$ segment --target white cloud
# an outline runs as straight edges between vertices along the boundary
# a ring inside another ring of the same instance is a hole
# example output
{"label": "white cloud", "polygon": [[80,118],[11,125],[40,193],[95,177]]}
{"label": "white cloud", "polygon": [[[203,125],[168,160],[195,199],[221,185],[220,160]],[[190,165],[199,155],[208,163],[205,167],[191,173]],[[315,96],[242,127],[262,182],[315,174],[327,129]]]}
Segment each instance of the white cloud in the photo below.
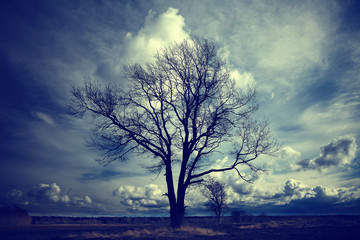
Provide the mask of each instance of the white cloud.
{"label": "white cloud", "polygon": [[85,207],[83,206],[89,206],[93,203],[92,199],[88,196],[82,197],[74,196],[71,201],[74,205],[79,206]]}
{"label": "white cloud", "polygon": [[139,187],[130,185],[122,186],[118,188],[113,191],[113,196],[120,197],[120,203],[125,206],[133,210],[142,211],[148,211],[152,208],[168,208],[168,201],[167,196],[163,195],[163,191],[160,189],[158,185],[152,184],[148,185]]}
{"label": "white cloud", "polygon": [[295,158],[296,159],[300,157],[301,155],[301,153],[295,150],[289,146],[286,146],[282,147],[282,148],[279,153],[279,156],[283,159]]}
{"label": "white cloud", "polygon": [[285,196],[289,196],[296,199],[300,199],[305,197],[310,189],[309,187],[305,185],[300,181],[298,181],[294,179],[291,179],[287,180],[284,186],[283,191],[285,195]]}
{"label": "white cloud", "polygon": [[27,194],[30,199],[30,203],[33,205],[37,205],[41,203],[44,204],[60,204],[78,206],[89,206],[93,203],[92,199],[88,196],[83,197],[75,196],[70,197],[66,194],[61,193],[61,189],[56,183],[48,184],[41,183],[33,187]]}
{"label": "white cloud", "polygon": [[89,196],[85,196],[84,199],[85,203],[89,203],[88,204],[92,203],[92,201],[90,197]]}
{"label": "white cloud", "polygon": [[337,197],[339,193],[335,188],[327,188],[322,186],[318,186],[313,189],[316,195],[315,196],[319,198],[330,197]]}
{"label": "white cloud", "polygon": [[61,190],[59,186],[55,183],[49,184],[45,184],[41,183],[43,184],[39,184],[32,189],[32,190],[28,192],[28,196],[29,196],[33,198],[38,202],[47,202],[56,203],[65,199],[66,199],[65,196],[60,194]]}
{"label": "white cloud", "polygon": [[[229,166],[228,161],[228,156],[226,156],[222,159],[218,159],[212,164],[212,168],[215,169],[220,169]],[[227,177],[227,173],[221,172],[214,172],[216,173],[212,173],[211,176],[220,179],[218,180],[223,180],[224,177]]]}
{"label": "white cloud", "polygon": [[294,166],[296,162],[297,162],[301,155],[301,153],[290,146],[287,145],[282,147],[278,153],[277,157],[272,157],[267,159],[265,163],[267,167],[271,172],[273,174],[277,174],[287,172],[292,172],[295,168]]}
{"label": "white cloud", "polygon": [[39,119],[51,126],[55,126],[56,124],[53,118],[49,115],[42,112],[35,112],[34,115]]}
{"label": "white cloud", "polygon": [[350,202],[360,198],[360,190],[355,187],[351,187],[347,188],[343,187],[339,188],[333,187],[325,187],[321,185],[316,185],[313,187],[305,184],[301,181],[294,179],[288,179],[283,186],[279,187],[277,191],[268,191],[264,189],[258,189],[251,194],[247,196],[238,195],[237,198],[232,197],[233,201],[233,204],[239,204],[241,203],[249,206],[253,204],[257,206],[266,205],[271,205],[274,207],[280,205],[284,206],[288,205],[289,206],[293,203],[297,203],[304,202],[304,204],[309,204],[309,213],[311,210],[311,204],[313,203],[330,202],[335,204],[340,203],[346,202]]}
{"label": "white cloud", "polygon": [[142,187],[137,187],[129,185],[125,186],[122,186],[113,191],[113,196],[118,196],[122,198],[123,199],[140,199],[145,197],[145,189]]}
{"label": "white cloud", "polygon": [[254,189],[255,189],[253,184],[248,183],[242,180],[239,179],[234,182],[231,183],[231,187],[234,192],[241,195],[247,195],[253,193]]}
{"label": "white cloud", "polygon": [[68,195],[62,195],[64,196],[60,196],[60,198],[61,202],[68,203],[70,202],[70,199]]}
{"label": "white cloud", "polygon": [[135,35],[131,33],[127,34],[125,39],[127,42],[126,47],[127,51],[126,55],[128,61],[139,63],[143,63],[149,61],[151,61],[156,50],[161,48],[168,44],[171,44],[175,42],[178,42],[189,37],[188,33],[184,31],[185,22],[183,17],[178,14],[179,9],[172,8],[168,8],[167,12],[160,14],[157,18],[154,11],[150,10],[146,19],[144,27]]}
{"label": "white cloud", "polygon": [[286,198],[285,202],[288,202],[292,200],[311,199],[317,199],[322,200],[326,198],[333,198],[335,202],[341,202],[359,198],[359,190],[353,187],[349,188],[345,188],[325,187],[321,185],[318,185],[314,187],[309,186],[304,184],[300,181],[294,179],[290,179],[286,181],[286,182],[283,188],[283,192],[276,195],[279,197]]}
{"label": "white cloud", "polygon": [[[169,44],[173,44],[175,42],[179,42],[185,39],[189,38],[189,34],[184,30],[185,24],[185,20],[182,16],[178,14],[179,10],[171,7],[167,9],[167,11],[158,15],[152,10],[149,11],[143,27],[136,33],[128,32],[120,45],[122,47],[114,46],[110,49],[106,48],[107,55],[106,60],[101,61],[97,66],[95,71],[95,75],[105,80],[113,82],[118,84],[121,79],[121,73],[123,69],[123,64],[134,63],[144,64],[144,63],[153,61],[154,53]],[[113,54],[118,54],[122,57],[120,59],[119,56]],[[123,50],[119,51],[118,48]]]}
{"label": "white cloud", "polygon": [[234,70],[230,72],[230,77],[234,79],[236,87],[243,88],[244,88],[255,85],[256,83],[253,74],[249,72],[244,72],[242,75],[238,70]]}
{"label": "white cloud", "polygon": [[349,164],[355,159],[357,147],[356,142],[356,138],[350,135],[346,135],[333,140],[328,144],[321,147],[319,156],[313,159],[306,159],[299,162],[298,161],[298,165],[304,170],[313,169],[322,170],[320,169],[328,168],[334,166],[341,166]]}
{"label": "white cloud", "polygon": [[[325,178],[319,179],[317,172],[306,173],[295,172],[291,173],[272,175],[260,175],[253,184],[246,183],[234,177],[236,176],[222,179],[228,186],[229,203],[234,207],[240,207],[244,208],[251,207],[260,208],[263,206],[269,206],[276,211],[277,206],[290,207],[294,204],[309,204],[309,213],[311,213],[311,203],[315,203],[320,204],[324,202],[332,204],[340,204],[348,202],[350,204],[360,198],[360,190],[356,187],[344,187],[339,181],[336,176],[332,176],[334,180],[330,181]],[[203,200],[195,194],[191,193],[192,205],[196,205],[196,201],[201,204]],[[306,181],[311,183],[310,185],[296,179],[297,178],[306,179]],[[282,181],[285,184],[279,185]],[[286,178],[290,176],[292,178]],[[311,180],[313,178],[316,180]]]}

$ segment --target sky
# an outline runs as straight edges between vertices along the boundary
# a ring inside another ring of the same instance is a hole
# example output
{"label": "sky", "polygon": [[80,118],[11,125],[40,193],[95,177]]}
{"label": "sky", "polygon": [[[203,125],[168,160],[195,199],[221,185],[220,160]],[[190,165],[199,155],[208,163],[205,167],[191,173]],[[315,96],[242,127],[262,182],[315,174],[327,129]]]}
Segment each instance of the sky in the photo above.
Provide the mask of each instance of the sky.
{"label": "sky", "polygon": [[[277,157],[258,160],[266,162],[268,173],[259,175],[251,185],[238,178],[236,172],[218,173],[213,176],[227,184],[230,207],[234,210],[241,210],[251,214],[265,213],[269,215],[360,214],[360,2],[355,0],[297,1],[213,1],[209,0],[187,1],[75,1],[32,1],[2,1],[0,8],[0,204],[15,204],[27,210],[32,215],[93,216],[168,216],[169,210],[163,173],[157,176],[142,169],[142,159],[134,158],[126,163],[116,162],[104,167],[95,162],[99,155],[85,146],[92,124],[92,119],[76,119],[69,115],[66,108],[71,96],[71,86],[81,86],[85,78],[90,77],[107,84],[120,84],[123,64],[136,62],[142,64],[152,61],[154,50],[192,36],[196,36],[214,41],[238,87],[246,88],[248,83],[257,85],[257,100],[260,106],[256,117],[268,119],[273,135],[283,147]],[[209,215],[204,206],[204,199],[197,189],[190,189],[186,197],[187,215]],[[216,160],[217,165],[229,160],[226,153]]]}

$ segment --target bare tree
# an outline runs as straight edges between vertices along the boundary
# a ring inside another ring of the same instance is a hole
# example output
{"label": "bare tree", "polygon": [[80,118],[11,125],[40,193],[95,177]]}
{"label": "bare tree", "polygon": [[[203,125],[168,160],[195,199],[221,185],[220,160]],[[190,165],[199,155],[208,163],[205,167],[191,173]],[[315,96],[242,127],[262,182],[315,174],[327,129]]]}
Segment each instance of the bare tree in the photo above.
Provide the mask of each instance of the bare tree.
{"label": "bare tree", "polygon": [[204,197],[208,200],[206,204],[206,205],[210,211],[214,213],[217,218],[219,224],[220,222],[221,224],[221,217],[229,211],[229,207],[227,201],[228,200],[227,189],[226,184],[220,181],[213,178],[208,178],[203,184],[203,188],[201,192]]}
{"label": "bare tree", "polygon": [[[148,169],[157,173],[164,171],[170,208],[171,226],[177,227],[182,225],[185,209],[184,203],[186,191],[190,185],[204,181],[203,177],[214,172],[236,171],[241,179],[248,180],[239,170],[239,166],[245,166],[256,172],[264,170],[263,167],[254,166],[253,161],[262,155],[273,155],[278,149],[278,145],[271,137],[267,121],[259,122],[252,118],[258,107],[255,98],[255,87],[251,86],[245,91],[238,88],[230,77],[224,61],[218,56],[215,45],[209,41],[193,38],[162,49],[155,53],[155,62],[142,66],[138,64],[128,64],[124,69],[127,84],[119,87],[109,85],[104,87],[93,81],[86,81],[82,87],[72,87],[72,99],[68,106],[71,113],[78,118],[88,113],[97,119],[89,144],[89,146],[99,151],[102,157],[99,161],[103,164],[108,164],[116,160],[125,161],[130,158],[135,161],[134,154],[147,155],[152,162]],[[228,152],[231,162],[224,166],[212,167],[214,158],[220,148],[233,150]],[[173,170],[177,163],[180,167],[177,189],[175,188]]]}

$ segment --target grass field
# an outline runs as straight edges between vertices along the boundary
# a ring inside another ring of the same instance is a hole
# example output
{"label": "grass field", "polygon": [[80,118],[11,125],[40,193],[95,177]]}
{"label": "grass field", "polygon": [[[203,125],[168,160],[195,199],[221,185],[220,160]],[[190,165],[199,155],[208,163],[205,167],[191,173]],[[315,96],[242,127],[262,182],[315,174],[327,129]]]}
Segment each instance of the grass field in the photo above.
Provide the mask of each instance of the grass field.
{"label": "grass field", "polygon": [[6,240],[11,239],[75,239],[165,239],[235,239],[239,239],[243,240],[252,239],[274,239],[295,240],[314,239],[319,240],[324,239],[343,239],[345,240],[360,239],[360,216],[331,216],[323,217],[309,216],[307,217],[268,217],[259,219],[253,218],[251,222],[231,223],[226,221],[222,224],[216,224],[212,221],[201,221],[201,218],[197,218],[195,222],[188,220],[184,227],[177,229],[171,229],[166,223],[150,223],[146,224],[142,223],[120,224],[35,224],[28,226],[0,226],[0,239]]}

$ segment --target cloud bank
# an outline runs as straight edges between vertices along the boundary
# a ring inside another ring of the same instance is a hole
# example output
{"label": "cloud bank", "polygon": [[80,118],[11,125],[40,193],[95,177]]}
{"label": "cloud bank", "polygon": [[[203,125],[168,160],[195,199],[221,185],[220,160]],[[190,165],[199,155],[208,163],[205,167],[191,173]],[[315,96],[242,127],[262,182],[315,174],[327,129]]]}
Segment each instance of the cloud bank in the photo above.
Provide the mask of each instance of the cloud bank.
{"label": "cloud bank", "polygon": [[50,212],[57,212],[62,214],[61,210],[65,211],[72,211],[79,208],[92,209],[100,209],[100,204],[94,202],[88,195],[82,196],[74,195],[70,195],[63,192],[58,184],[54,183],[49,184],[41,183],[34,186],[23,195],[23,191],[16,189],[12,189],[5,193],[5,203],[12,204],[17,204],[25,207],[25,208],[30,210],[30,214],[33,211],[39,211],[39,208],[46,209]]}

